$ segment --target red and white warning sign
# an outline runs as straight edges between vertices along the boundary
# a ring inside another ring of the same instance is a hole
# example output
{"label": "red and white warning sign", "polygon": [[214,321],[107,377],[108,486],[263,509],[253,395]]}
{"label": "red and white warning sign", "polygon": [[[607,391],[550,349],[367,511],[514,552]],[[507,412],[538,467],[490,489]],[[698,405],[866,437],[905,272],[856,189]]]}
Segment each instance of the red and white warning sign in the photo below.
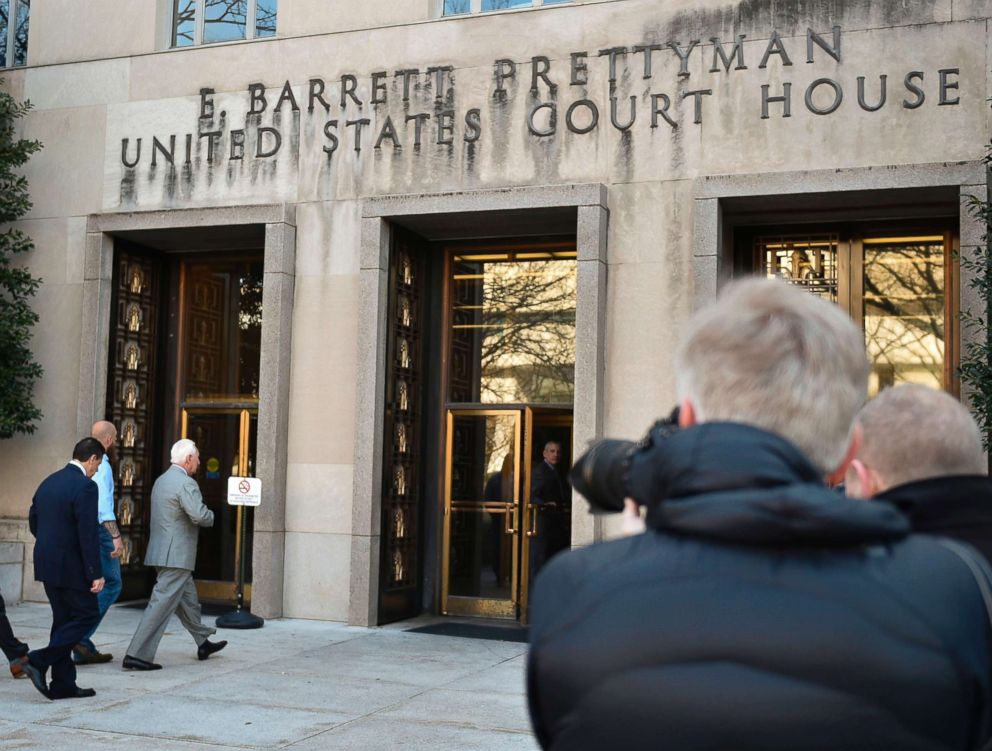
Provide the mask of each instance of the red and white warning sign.
{"label": "red and white warning sign", "polygon": [[261,501],[261,481],[257,478],[246,478],[231,476],[228,481],[228,488],[227,501],[229,505],[240,506],[259,506]]}

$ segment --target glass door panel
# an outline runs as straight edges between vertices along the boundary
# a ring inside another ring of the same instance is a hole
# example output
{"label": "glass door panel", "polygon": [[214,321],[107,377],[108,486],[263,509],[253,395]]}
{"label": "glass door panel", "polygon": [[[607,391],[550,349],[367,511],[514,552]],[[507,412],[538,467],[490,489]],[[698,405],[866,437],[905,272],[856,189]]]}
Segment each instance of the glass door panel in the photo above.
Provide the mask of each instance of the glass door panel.
{"label": "glass door panel", "polygon": [[944,387],[945,355],[945,240],[942,235],[913,237],[867,238],[863,241],[863,259],[864,279],[863,314],[866,344],[871,365],[871,393],[898,382],[914,382],[938,388]]}
{"label": "glass door panel", "polygon": [[519,580],[518,524],[519,520],[521,423],[519,410],[449,410],[447,417],[445,516],[442,587],[443,611],[448,614],[514,618],[517,613],[517,592]]}
{"label": "glass door panel", "polygon": [[758,253],[763,257],[759,260],[764,264],[766,276],[783,280],[833,302],[839,302],[843,291],[839,271],[837,237],[832,235],[764,237],[758,241]]}
{"label": "glass door panel", "polygon": [[240,535],[239,513],[243,513],[242,508],[227,505],[227,483],[230,476],[254,476],[257,414],[253,409],[214,406],[208,407],[190,406],[183,409],[183,437],[194,440],[200,453],[200,464],[196,477],[205,505],[214,512],[215,520],[213,527],[201,529],[194,575],[201,596],[208,599],[230,600],[234,597],[238,558],[242,544],[248,556],[251,552],[250,513],[244,539]]}
{"label": "glass door panel", "polygon": [[537,246],[525,252],[451,253],[448,269],[449,311],[447,402],[466,404],[567,404],[573,400],[575,347],[576,254],[571,244],[543,248]]}

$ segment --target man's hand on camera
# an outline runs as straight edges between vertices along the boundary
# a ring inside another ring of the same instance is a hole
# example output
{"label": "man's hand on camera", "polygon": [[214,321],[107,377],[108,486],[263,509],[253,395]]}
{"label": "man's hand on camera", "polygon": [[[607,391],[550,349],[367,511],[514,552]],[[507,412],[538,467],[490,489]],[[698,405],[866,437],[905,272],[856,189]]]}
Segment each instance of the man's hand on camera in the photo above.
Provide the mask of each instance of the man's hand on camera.
{"label": "man's hand on camera", "polygon": [[642,508],[637,502],[630,498],[626,498],[624,502],[624,509],[622,513],[621,533],[628,536],[640,534],[646,531],[646,525],[642,513]]}

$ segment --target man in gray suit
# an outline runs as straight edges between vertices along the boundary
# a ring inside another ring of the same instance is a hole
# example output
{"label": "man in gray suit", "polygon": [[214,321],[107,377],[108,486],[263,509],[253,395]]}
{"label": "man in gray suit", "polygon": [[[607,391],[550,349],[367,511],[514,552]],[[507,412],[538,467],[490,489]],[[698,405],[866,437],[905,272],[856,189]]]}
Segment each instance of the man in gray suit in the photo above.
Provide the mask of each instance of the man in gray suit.
{"label": "man in gray suit", "polygon": [[200,606],[192,574],[195,565],[199,527],[211,527],[214,522],[214,513],[206,507],[194,476],[199,465],[199,453],[194,442],[188,439],[176,441],[171,450],[171,467],[155,481],[151,495],[150,539],[145,556],[145,565],[156,566],[157,580],[147,606],[122,663],[123,669],[154,670],[162,668],[153,662],[156,651],[170,616],[175,612],[198,646],[198,659],[204,660],[227,645],[227,641],[211,642],[207,638],[217,631],[202,623]]}

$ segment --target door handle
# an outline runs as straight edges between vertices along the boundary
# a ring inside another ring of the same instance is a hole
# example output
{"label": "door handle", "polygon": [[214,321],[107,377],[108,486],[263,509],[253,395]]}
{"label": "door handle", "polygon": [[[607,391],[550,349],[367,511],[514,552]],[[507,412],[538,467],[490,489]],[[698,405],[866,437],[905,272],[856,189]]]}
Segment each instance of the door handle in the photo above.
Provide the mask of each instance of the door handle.
{"label": "door handle", "polygon": [[505,503],[504,526],[504,533],[508,535],[514,535],[518,533],[518,529],[511,525],[511,519],[514,515],[516,504],[512,503]]}
{"label": "door handle", "polygon": [[530,529],[526,532],[528,538],[533,538],[538,536],[537,522],[538,506],[535,504],[530,504],[528,510],[531,515],[530,522]]}

